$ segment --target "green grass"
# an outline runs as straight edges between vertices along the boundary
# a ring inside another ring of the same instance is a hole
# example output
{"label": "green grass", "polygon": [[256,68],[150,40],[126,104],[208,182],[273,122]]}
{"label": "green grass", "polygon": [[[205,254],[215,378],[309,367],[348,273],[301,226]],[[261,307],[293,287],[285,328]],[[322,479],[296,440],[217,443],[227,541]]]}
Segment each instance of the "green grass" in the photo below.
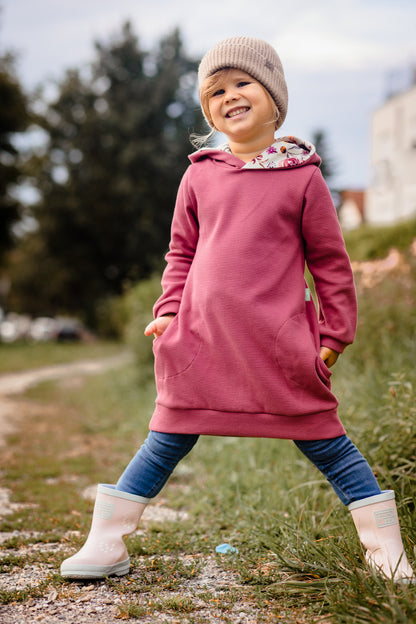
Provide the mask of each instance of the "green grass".
{"label": "green grass", "polygon": [[[160,623],[175,615],[188,624],[210,622],[202,610],[221,607],[223,622],[231,622],[232,605],[250,603],[256,610],[258,622],[354,624],[401,624],[416,621],[416,586],[396,586],[367,570],[352,520],[326,482],[290,441],[276,440],[202,437],[193,451],[185,458],[163,492],[163,499],[171,508],[187,510],[187,521],[150,525],[145,534],[128,539],[133,567],[140,575],[105,581],[121,597],[120,618],[137,620],[152,616]],[[25,420],[25,427],[11,437],[0,462],[4,484],[13,492],[13,502],[36,502],[37,508],[26,508],[2,520],[0,530],[29,529],[40,533],[24,538],[13,537],[2,546],[18,552],[6,554],[3,564],[5,573],[26,563],[49,563],[56,572],[63,555],[52,550],[19,555],[19,547],[37,542],[59,541],[74,548],[82,543],[82,537],[65,538],[65,531],[76,530],[83,534],[88,530],[92,504],[79,496],[84,487],[97,482],[114,482],[146,435],[154,399],[154,385],[147,374],[132,365],[87,380],[74,392],[63,384],[47,383],[34,388],[24,397],[38,407],[36,417]],[[409,270],[404,277],[388,274],[379,286],[368,291],[359,285],[360,324],[355,346],[347,349],[334,368],[333,384],[340,401],[340,415],[351,437],[369,459],[382,487],[396,490],[405,546],[410,561],[414,563],[416,494],[416,372],[413,359],[416,352],[416,260],[407,253]],[[237,578],[236,588],[221,588],[221,601],[216,592],[201,587],[181,600],[181,587],[199,575],[206,557],[215,557],[219,565]],[[24,602],[41,595],[40,588],[28,591],[0,593],[0,603]],[[239,549],[237,556],[215,555],[215,546],[226,541]],[[65,592],[65,584],[56,573],[48,581],[60,592]]]}
{"label": "green grass", "polygon": [[120,352],[123,348],[119,343],[111,342],[96,341],[84,343],[75,343],[31,342],[23,341],[9,344],[0,342],[0,374],[5,373],[16,372],[33,368],[71,362],[83,359],[92,359],[105,357],[114,355]]}
{"label": "green grass", "polygon": [[[176,613],[200,624],[206,620],[198,614],[202,604],[217,606],[215,594],[202,590],[181,602],[181,585],[197,575],[205,556],[214,556],[215,545],[228,541],[240,550],[237,556],[216,556],[219,564],[237,576],[239,585],[223,604],[224,621],[230,621],[230,610],[235,602],[248,599],[272,621],[316,623],[323,614],[335,614],[333,622],[399,623],[416,619],[415,588],[397,588],[367,572],[351,520],[327,484],[289,441],[203,437],[162,493],[169,507],[187,510],[188,521],[151,525],[144,536],[128,539],[133,566],[141,572],[136,580],[108,580],[121,596],[120,617],[139,619],[149,613],[158,618]],[[39,416],[11,440],[1,464],[5,485],[12,490],[14,502],[36,501],[38,507],[22,510],[3,520],[0,530],[30,529],[44,535],[20,541],[20,545],[44,541],[69,543],[62,537],[67,530],[88,531],[92,504],[79,496],[83,488],[98,481],[113,482],[144,437],[153,402],[153,386],[139,387],[134,365],[87,380],[75,394],[56,384],[44,384],[30,391],[26,397],[39,405]],[[393,486],[401,495],[399,511],[406,533],[406,545],[410,558],[416,539],[413,517],[414,462],[409,455],[403,435],[414,450],[415,395],[409,382],[398,376],[385,384],[385,391],[370,408],[378,411],[378,421],[363,421],[363,396],[357,393],[360,414],[351,419],[361,448],[374,459],[385,487]],[[62,556],[52,551],[5,558],[4,571],[30,563],[48,562],[57,570]],[[42,589],[2,592],[0,598],[4,605],[39,598]],[[413,469],[393,475],[396,464],[391,455],[396,447],[401,467],[408,461]],[[57,404],[62,418],[56,422],[42,406]],[[65,588],[58,576],[49,581],[59,592]],[[184,564],[182,557],[198,554],[201,558]],[[83,542],[81,538],[71,537],[70,544],[74,549]],[[361,381],[357,378],[348,381],[358,390]],[[388,436],[387,452],[383,453],[383,439]],[[20,546],[15,539],[3,548]],[[158,597],[163,592],[171,592],[171,596]],[[306,619],[298,619],[299,608]]]}

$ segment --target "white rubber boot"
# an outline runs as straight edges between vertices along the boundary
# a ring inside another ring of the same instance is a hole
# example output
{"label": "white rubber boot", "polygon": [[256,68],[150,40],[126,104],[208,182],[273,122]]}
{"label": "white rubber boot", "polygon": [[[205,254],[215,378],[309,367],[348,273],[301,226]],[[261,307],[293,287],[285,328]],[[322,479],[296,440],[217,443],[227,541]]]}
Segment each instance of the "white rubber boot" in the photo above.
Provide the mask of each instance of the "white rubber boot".
{"label": "white rubber boot", "polygon": [[351,503],[348,507],[350,511],[361,542],[366,549],[366,560],[369,566],[396,582],[403,582],[412,583],[416,581],[414,574],[405,554],[401,536],[395,501],[394,491],[388,490],[377,495]]}
{"label": "white rubber boot", "polygon": [[86,542],[79,552],[61,563],[61,576],[68,578],[101,578],[113,575],[121,576],[128,573],[131,562],[122,536],[132,533],[136,528],[149,499],[116,490],[114,485],[98,485],[91,527],[89,535]]}

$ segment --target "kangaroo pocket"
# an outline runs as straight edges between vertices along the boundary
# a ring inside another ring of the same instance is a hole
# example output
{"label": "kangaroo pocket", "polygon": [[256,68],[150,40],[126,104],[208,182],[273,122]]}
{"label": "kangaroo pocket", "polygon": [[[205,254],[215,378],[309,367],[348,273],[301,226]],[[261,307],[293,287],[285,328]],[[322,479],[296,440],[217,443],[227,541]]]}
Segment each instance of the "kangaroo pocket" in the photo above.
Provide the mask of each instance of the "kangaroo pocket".
{"label": "kangaroo pocket", "polygon": [[324,391],[330,389],[330,382],[331,372],[320,357],[315,344],[306,315],[302,313],[287,320],[280,329],[276,338],[275,351],[278,364],[286,378],[304,389],[309,389],[320,394]]}
{"label": "kangaroo pocket", "polygon": [[201,346],[201,342],[199,334],[196,330],[188,329],[185,333],[182,329],[179,316],[178,314],[170,324],[162,336],[153,341],[153,350],[155,358],[155,371],[156,379],[165,379],[179,375],[188,369],[192,364],[198,354]]}

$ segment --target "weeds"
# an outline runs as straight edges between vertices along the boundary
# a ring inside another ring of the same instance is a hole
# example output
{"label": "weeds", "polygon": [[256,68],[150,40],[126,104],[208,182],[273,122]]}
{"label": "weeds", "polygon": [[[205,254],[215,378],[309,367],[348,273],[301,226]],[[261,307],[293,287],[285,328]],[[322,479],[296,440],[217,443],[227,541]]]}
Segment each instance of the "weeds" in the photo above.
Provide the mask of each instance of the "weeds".
{"label": "weeds", "polygon": [[13,554],[7,554],[9,555],[2,556],[0,560],[0,574],[7,572],[16,567],[22,566],[26,565],[27,561],[26,557],[17,556]]}
{"label": "weeds", "polygon": [[28,601],[29,599],[40,598],[43,596],[46,589],[49,585],[49,581],[42,581],[35,587],[27,587],[21,590],[8,590],[0,589],[0,604],[6,605],[10,604],[21,603]]}

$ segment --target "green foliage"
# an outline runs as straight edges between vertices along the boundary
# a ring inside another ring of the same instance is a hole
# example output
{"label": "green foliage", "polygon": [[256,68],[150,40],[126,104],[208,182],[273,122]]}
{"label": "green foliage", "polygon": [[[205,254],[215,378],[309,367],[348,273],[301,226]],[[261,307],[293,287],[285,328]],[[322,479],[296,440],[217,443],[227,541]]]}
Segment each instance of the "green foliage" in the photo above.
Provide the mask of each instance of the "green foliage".
{"label": "green foliage", "polygon": [[347,249],[352,260],[361,261],[372,260],[386,257],[391,248],[395,248],[403,252],[408,250],[412,242],[416,237],[416,220],[412,219],[387,226],[373,226],[365,224],[359,228],[344,233]]}
{"label": "green foliage", "polygon": [[100,300],[96,305],[95,311],[96,323],[96,330],[98,335],[102,338],[106,338],[119,340],[123,338],[125,328],[129,320],[126,302],[126,297],[121,297],[115,296]]}
{"label": "green foliage", "polygon": [[194,97],[197,64],[183,50],[179,33],[175,31],[161,40],[153,51],[143,51],[129,24],[125,24],[119,36],[108,43],[97,43],[95,60],[85,71],[71,70],[57,87],[57,97],[48,104],[45,115],[38,115],[38,122],[48,134],[47,152],[38,161],[38,169],[35,181],[41,198],[33,211],[39,226],[22,245],[13,277],[13,296],[20,309],[38,313],[39,303],[51,313],[62,310],[79,314],[90,323],[96,321],[96,306],[104,300],[121,294],[130,284],[147,277],[160,265],[169,240],[170,224],[179,181],[187,165],[190,148],[188,133],[200,120]]}
{"label": "green foliage", "polygon": [[315,146],[317,153],[320,157],[322,162],[320,168],[322,174],[325,180],[329,183],[330,178],[333,177],[336,172],[333,158],[330,155],[328,146],[327,137],[324,130],[319,129],[312,134],[311,141]]}
{"label": "green foliage", "polygon": [[153,377],[153,362],[152,339],[144,335],[144,330],[147,325],[153,318],[152,312],[154,304],[161,294],[161,289],[160,276],[155,275],[147,280],[141,281],[128,292],[125,297],[123,303],[128,320],[125,330],[124,337],[125,342],[132,348],[135,353],[138,371],[141,379],[145,380]]}
{"label": "green foliage", "polygon": [[14,58],[10,55],[0,56],[0,260],[3,260],[4,253],[13,246],[14,240],[12,226],[20,219],[20,204],[12,197],[11,191],[18,182],[21,174],[21,167],[16,149],[13,145],[12,138],[15,133],[23,131],[28,123],[28,115],[26,98],[16,77],[14,69]]}

